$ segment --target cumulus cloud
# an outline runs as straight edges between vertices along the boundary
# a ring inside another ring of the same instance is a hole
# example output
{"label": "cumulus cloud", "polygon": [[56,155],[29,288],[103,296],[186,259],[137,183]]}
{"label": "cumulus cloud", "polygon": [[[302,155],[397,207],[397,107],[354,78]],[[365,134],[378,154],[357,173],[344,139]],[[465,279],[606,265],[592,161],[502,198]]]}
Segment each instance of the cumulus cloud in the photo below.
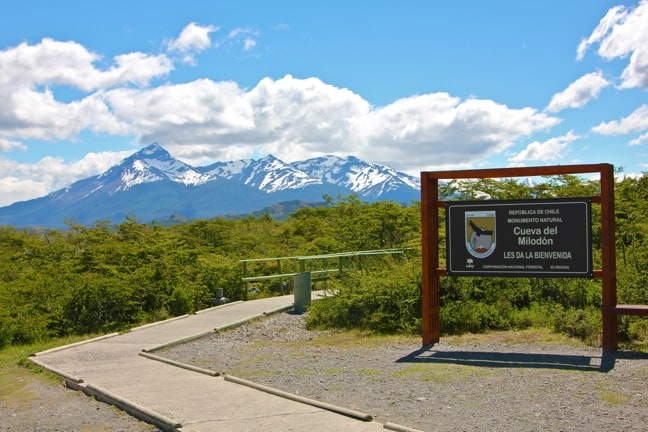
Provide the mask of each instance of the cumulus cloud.
{"label": "cumulus cloud", "polygon": [[582,59],[589,48],[598,43],[597,55],[609,60],[629,58],[628,64],[621,76],[621,88],[639,88],[648,91],[648,0],[642,0],[635,8],[627,8],[623,6],[618,6],[611,8],[588,38],[582,40],[577,49],[577,58]]}
{"label": "cumulus cloud", "polygon": [[192,22],[185,27],[177,38],[166,43],[170,52],[177,52],[183,55],[182,62],[194,64],[195,60],[195,55],[211,47],[212,42],[210,38],[210,33],[218,31],[217,27],[210,25],[202,26]]}
{"label": "cumulus cloud", "polygon": [[0,152],[7,152],[15,150],[21,150],[26,151],[27,147],[23,144],[20,142],[0,137]]}
{"label": "cumulus cloud", "polygon": [[624,21],[627,16],[627,12],[624,6],[619,5],[609,9],[605,16],[601,20],[590,36],[582,39],[577,49],[577,59],[582,60],[590,46],[596,43],[600,43],[615,27]]}
{"label": "cumulus cloud", "polygon": [[[636,7],[617,6],[610,9],[602,19],[589,37],[582,40],[577,50],[577,58],[582,59],[590,47],[598,45],[596,52],[599,56],[607,60],[622,59],[628,59],[627,65],[621,74],[619,88],[624,89],[637,88],[643,90],[648,90],[648,0],[641,0]],[[630,145],[637,145],[645,141],[645,136],[648,129],[648,104],[637,109],[627,117],[618,121],[603,122],[591,129],[595,132],[604,135],[619,135],[639,132],[644,134],[631,140]]]}
{"label": "cumulus cloud", "polygon": [[593,131],[603,135],[618,135],[644,131],[648,130],[648,105],[642,105],[627,117],[619,121],[603,122],[591,129],[594,130]]}
{"label": "cumulus cloud", "polygon": [[[4,206],[12,204],[12,203],[40,197],[46,194],[50,191],[48,184],[36,180],[7,176],[9,177],[0,177],[0,206]],[[3,165],[0,161],[0,167]]]}
{"label": "cumulus cloud", "polygon": [[554,95],[546,109],[549,113],[556,113],[568,108],[579,108],[584,106],[591,100],[597,98],[602,89],[610,85],[609,81],[603,77],[602,71],[587,74],[581,77],[572,83],[563,91]]}
{"label": "cumulus cloud", "polygon": [[289,75],[277,80],[265,78],[249,91],[242,90],[235,82],[215,82],[205,79],[183,84],[172,84],[150,89],[117,89],[105,92],[105,100],[118,124],[129,123],[132,132],[143,143],[158,141],[167,147],[173,154],[189,163],[197,164],[211,160],[224,160],[228,155],[239,154],[270,153],[287,161],[330,153],[355,155],[370,160],[380,159],[413,170],[424,167],[469,163],[506,150],[519,138],[558,124],[558,119],[531,108],[513,109],[489,100],[468,99],[462,100],[443,92],[405,98],[383,107],[373,107],[360,96],[348,90],[327,84],[316,78],[298,79]]}
{"label": "cumulus cloud", "polygon": [[0,171],[6,174],[0,178],[0,206],[8,205],[14,202],[36,198],[64,187],[80,179],[92,176],[105,171],[129,155],[131,152],[103,152],[99,153],[88,153],[83,159],[67,164],[62,158],[54,157],[45,157],[35,163],[27,164],[19,164],[7,159],[0,159]]}
{"label": "cumulus cloud", "polygon": [[[136,52],[116,56],[112,65],[103,70],[94,65],[102,58],[75,42],[64,42],[44,39],[35,45],[23,43],[15,47],[0,51],[0,114],[0,139],[39,139],[43,140],[72,139],[84,129],[100,131],[107,129],[115,132],[118,128],[115,121],[101,97],[102,90],[113,86],[148,85],[152,78],[164,75],[172,69],[172,62],[164,55],[152,56]],[[67,103],[57,100],[52,90],[52,86],[68,86],[79,91],[85,96]]]}
{"label": "cumulus cloud", "polygon": [[115,56],[113,65],[106,69],[99,69],[94,65],[101,59],[100,55],[91,52],[77,42],[62,42],[46,38],[34,45],[23,43],[15,47],[0,51],[0,86],[6,90],[18,88],[36,88],[40,86],[67,85],[86,92],[121,84],[134,83],[141,86],[147,85],[151,79],[167,74],[172,68],[172,62],[164,55],[149,55],[137,52]]}
{"label": "cumulus cloud", "polygon": [[565,152],[569,145],[581,137],[569,131],[566,135],[552,138],[543,142],[535,141],[531,143],[522,151],[510,157],[509,158],[509,162],[515,165],[522,165],[526,162],[531,161],[549,161],[563,158]]}
{"label": "cumulus cloud", "polygon": [[412,171],[416,171],[438,166],[460,166],[474,163],[482,159],[502,152],[514,144],[515,140],[539,130],[543,130],[557,124],[559,120],[531,108],[513,109],[490,100],[471,99],[463,100],[444,93],[437,93],[402,99],[386,107],[372,111],[366,118],[360,121],[363,127],[363,136],[367,137],[361,148],[361,156],[376,158],[376,150],[380,154],[384,161]]}
{"label": "cumulus cloud", "polygon": [[11,137],[22,139],[38,139],[47,141],[57,139],[68,139],[73,140],[79,133],[85,129],[101,132],[107,129],[112,132],[118,132],[115,120],[102,99],[97,94],[75,101],[67,103],[59,102],[50,90],[38,91],[27,88],[14,89],[11,95],[0,95],[0,123],[4,125],[0,131],[0,136]]}

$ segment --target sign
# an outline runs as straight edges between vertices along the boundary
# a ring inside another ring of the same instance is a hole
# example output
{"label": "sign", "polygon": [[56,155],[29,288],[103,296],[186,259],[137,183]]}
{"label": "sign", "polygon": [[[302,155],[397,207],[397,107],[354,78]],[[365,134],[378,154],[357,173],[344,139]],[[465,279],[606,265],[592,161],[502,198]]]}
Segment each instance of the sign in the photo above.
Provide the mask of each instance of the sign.
{"label": "sign", "polygon": [[509,276],[532,277],[592,277],[591,210],[591,199],[551,199],[492,201],[468,201],[446,202],[446,272],[452,276]]}

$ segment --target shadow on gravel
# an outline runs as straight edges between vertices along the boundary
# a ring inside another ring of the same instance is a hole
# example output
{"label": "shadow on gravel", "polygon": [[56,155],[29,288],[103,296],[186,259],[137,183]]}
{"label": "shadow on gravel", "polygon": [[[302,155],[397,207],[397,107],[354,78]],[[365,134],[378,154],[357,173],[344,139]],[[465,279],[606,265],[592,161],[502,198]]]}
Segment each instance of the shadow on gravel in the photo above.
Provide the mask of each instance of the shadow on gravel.
{"label": "shadow on gravel", "polygon": [[536,353],[497,352],[475,351],[440,351],[428,346],[420,349],[408,355],[397,360],[397,363],[447,363],[495,368],[528,368],[574,370],[598,372],[608,372],[613,369],[617,359],[639,359],[648,360],[648,355],[634,352],[603,352],[600,356]]}

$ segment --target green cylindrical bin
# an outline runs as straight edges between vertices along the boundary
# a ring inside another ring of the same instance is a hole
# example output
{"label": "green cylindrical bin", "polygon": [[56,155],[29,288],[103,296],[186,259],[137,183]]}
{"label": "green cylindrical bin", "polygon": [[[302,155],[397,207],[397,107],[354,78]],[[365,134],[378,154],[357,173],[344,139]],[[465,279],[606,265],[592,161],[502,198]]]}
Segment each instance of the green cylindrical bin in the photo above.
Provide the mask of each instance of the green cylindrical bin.
{"label": "green cylindrical bin", "polygon": [[218,299],[222,298],[223,296],[223,288],[218,287],[218,288],[215,289],[215,298]]}
{"label": "green cylindrical bin", "polygon": [[308,271],[297,274],[293,276],[294,282],[294,312],[301,313],[305,312],[307,306],[310,305],[312,288],[311,287],[311,273]]}

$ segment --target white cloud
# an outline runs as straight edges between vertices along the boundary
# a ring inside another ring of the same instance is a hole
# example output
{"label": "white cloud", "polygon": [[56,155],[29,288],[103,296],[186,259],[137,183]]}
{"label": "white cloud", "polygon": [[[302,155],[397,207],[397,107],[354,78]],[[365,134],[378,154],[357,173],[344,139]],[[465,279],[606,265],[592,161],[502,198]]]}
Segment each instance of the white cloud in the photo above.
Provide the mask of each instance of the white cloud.
{"label": "white cloud", "polygon": [[0,152],[7,152],[15,150],[23,150],[23,151],[27,150],[27,148],[23,143],[16,141],[8,139],[5,139],[0,136]]}
{"label": "white cloud", "polygon": [[621,77],[621,88],[640,88],[648,91],[648,0],[642,0],[635,8],[626,8],[622,5],[611,8],[589,37],[580,42],[577,51],[577,58],[582,59],[590,46],[598,43],[598,55],[608,60],[615,59],[629,58],[629,62]]}
{"label": "white cloud", "polygon": [[427,94],[399,100],[387,106],[375,108],[357,94],[325,83],[316,78],[302,79],[287,76],[279,80],[263,79],[251,90],[245,91],[232,82],[215,82],[205,79],[177,85],[170,84],[152,89],[117,89],[105,92],[105,100],[118,125],[128,124],[131,132],[144,144],[156,141],[168,148],[175,156],[189,163],[200,164],[216,160],[229,160],[230,156],[245,157],[260,153],[270,153],[284,160],[289,161],[325,154],[353,154],[368,160],[385,162],[412,170],[425,167],[467,164],[504,151],[518,139],[557,124],[559,120],[530,108],[512,109],[492,101],[474,99],[462,100],[444,93]]}
{"label": "white cloud", "polygon": [[639,145],[644,142],[647,142],[648,140],[648,132],[647,132],[634,139],[630,141],[630,146],[634,146]]}
{"label": "white cloud", "polygon": [[148,84],[152,78],[167,74],[172,68],[172,62],[164,55],[153,56],[136,52],[114,57],[115,65],[105,70],[98,69],[94,64],[102,58],[76,42],[61,42],[46,38],[34,45],[23,43],[15,47],[0,51],[0,86],[6,91],[28,88],[33,89],[39,86],[66,85],[87,92],[120,84],[133,83],[143,86]]}
{"label": "white cloud", "polygon": [[62,158],[46,157],[33,164],[21,164],[5,159],[0,159],[0,172],[7,173],[0,180],[0,206],[8,205],[16,201],[21,201],[36,198],[64,187],[78,180],[102,173],[132,153],[130,152],[103,152],[99,153],[88,153],[83,159],[70,163],[65,163]]}
{"label": "white cloud", "polygon": [[522,151],[508,158],[510,163],[517,164],[523,164],[528,161],[549,161],[563,158],[565,151],[569,145],[581,137],[570,131],[566,135],[552,138],[543,142],[535,141],[531,143]]}
{"label": "white cloud", "polygon": [[153,78],[165,75],[174,68],[170,59],[164,55],[152,56],[137,52],[115,56],[116,65],[104,72],[106,82],[103,88],[111,86],[114,83],[133,83],[143,87],[149,84],[150,80]]}
{"label": "white cloud", "polygon": [[[99,131],[108,130],[115,133],[120,129],[101,97],[101,89],[132,84],[147,86],[151,79],[168,73],[172,68],[171,62],[165,55],[153,56],[135,52],[114,57],[114,64],[106,69],[98,69],[95,65],[101,58],[75,42],[61,42],[44,38],[40,43],[33,45],[24,43],[0,52],[0,125],[0,138],[7,140],[36,139],[46,140],[61,139],[73,139],[84,129]],[[67,103],[57,100],[51,87],[58,86],[72,87],[88,95]]]}
{"label": "white cloud", "polygon": [[[7,176],[9,177],[0,177],[0,207],[9,205],[15,202],[41,197],[49,192],[48,185],[45,184],[36,180],[28,179],[19,179],[15,177]],[[1,162],[0,167],[3,165]]]}
{"label": "white cloud", "polygon": [[591,100],[597,98],[601,90],[611,84],[603,77],[603,75],[600,71],[587,74],[581,77],[572,83],[563,91],[554,95],[546,109],[547,112],[555,113],[563,110],[567,108],[579,108],[584,106]]}
{"label": "white cloud", "polygon": [[150,89],[117,89],[106,92],[104,97],[119,125],[128,123],[130,133],[134,134],[144,143],[156,141],[165,146],[211,143],[218,147],[241,141],[236,136],[254,130],[255,126],[252,116],[252,108],[245,99],[244,93],[235,82],[215,82],[205,79],[182,84],[168,84]]}
{"label": "white cloud", "polygon": [[249,51],[253,49],[256,45],[256,41],[254,39],[250,38],[246,38],[244,42],[243,49],[245,51]]}
{"label": "white cloud", "polygon": [[210,38],[210,33],[218,31],[217,27],[211,25],[201,26],[193,22],[191,22],[184,28],[178,38],[170,41],[167,44],[169,50],[173,52],[177,52],[183,55],[183,62],[193,64],[195,60],[195,55],[211,47],[212,42]]}
{"label": "white cloud", "polygon": [[619,121],[613,121],[600,123],[599,125],[592,128],[592,131],[604,135],[618,135],[644,131],[648,130],[648,105],[642,105],[627,117]]}
{"label": "white cloud", "polygon": [[437,93],[402,99],[388,106],[371,112],[366,119],[360,120],[367,138],[360,150],[360,156],[372,160],[378,159],[411,171],[427,170],[431,167],[465,165],[477,162],[485,158],[502,152],[514,144],[515,140],[539,130],[543,130],[557,124],[559,120],[530,108],[513,109],[490,100],[469,99],[464,101],[444,93]]}
{"label": "white cloud", "polygon": [[260,35],[259,31],[249,28],[236,28],[228,33],[226,40],[227,43],[231,44],[241,45],[241,49],[247,52],[251,51],[255,48],[257,44],[257,39]]}
{"label": "white cloud", "polygon": [[581,61],[584,57],[586,52],[590,46],[596,43],[599,43],[608,36],[612,29],[624,20],[627,15],[626,9],[622,6],[616,6],[611,8],[601,20],[588,39],[582,39],[577,49],[577,59]]}
{"label": "white cloud", "polygon": [[364,99],[347,89],[343,89],[327,84],[316,78],[297,79],[289,75],[277,81],[267,78],[260,81],[256,87],[246,94],[246,100],[252,109],[254,123],[256,130],[250,130],[251,135],[249,144],[262,143],[262,151],[274,154],[289,161],[299,159],[304,154],[308,155],[349,151],[349,146],[355,146],[360,138],[354,128],[354,123],[369,112],[371,106]]}
{"label": "white cloud", "polygon": [[[0,136],[22,139],[39,139],[47,141],[57,139],[74,139],[83,129],[90,129],[100,132],[106,129],[106,125],[115,125],[115,121],[98,93],[77,101],[66,103],[57,101],[50,89],[41,92],[26,88],[14,89],[11,95],[0,95],[0,124],[4,125],[0,131]],[[118,133],[118,128],[114,126],[109,130],[114,133]]]}

